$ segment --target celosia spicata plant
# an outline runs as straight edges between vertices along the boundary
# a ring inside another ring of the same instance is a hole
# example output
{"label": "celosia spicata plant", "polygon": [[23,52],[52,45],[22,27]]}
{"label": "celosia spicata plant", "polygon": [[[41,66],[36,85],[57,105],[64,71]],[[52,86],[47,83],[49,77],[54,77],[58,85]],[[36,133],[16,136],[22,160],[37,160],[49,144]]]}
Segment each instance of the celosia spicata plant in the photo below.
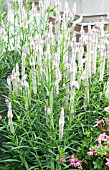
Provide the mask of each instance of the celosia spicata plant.
{"label": "celosia spicata plant", "polygon": [[[34,2],[30,7],[28,2],[24,6],[21,0],[14,4],[14,10],[8,12],[5,19],[1,21],[0,33],[1,38],[0,40],[1,44],[0,49],[2,57],[0,61],[4,62],[2,66],[6,72],[5,83],[7,79],[7,84],[8,92],[3,95],[8,99],[7,108],[8,116],[4,117],[1,131],[2,129],[5,134],[6,143],[5,141],[0,149],[4,155],[0,161],[3,170],[7,168],[9,170],[16,169],[20,170],[25,169],[29,170],[34,169],[49,169],[53,170],[70,169],[89,169],[93,168],[97,169],[95,164],[99,165],[99,161],[103,158],[101,165],[102,168],[108,166],[108,127],[109,123],[108,118],[104,118],[101,108],[105,107],[108,102],[108,97],[106,87],[108,87],[108,76],[106,68],[107,66],[109,49],[108,46],[108,35],[106,31],[104,31],[104,23],[95,23],[93,29],[89,23],[87,34],[82,26],[79,41],[76,41],[77,33],[74,27],[82,21],[82,14],[79,19],[75,20],[76,9],[74,4],[72,10],[70,10],[66,1],[63,8],[61,6],[60,1],[52,2],[47,2],[40,0],[38,9]],[[1,78],[4,74],[0,72]],[[93,128],[94,119],[96,121]]]}

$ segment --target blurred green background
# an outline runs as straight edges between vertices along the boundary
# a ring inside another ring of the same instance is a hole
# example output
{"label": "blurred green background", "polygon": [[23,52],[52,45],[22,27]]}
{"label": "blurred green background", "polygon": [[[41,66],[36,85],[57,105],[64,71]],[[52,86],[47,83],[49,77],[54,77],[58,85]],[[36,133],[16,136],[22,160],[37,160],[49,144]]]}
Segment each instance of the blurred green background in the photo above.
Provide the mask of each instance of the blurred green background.
{"label": "blurred green background", "polygon": [[7,1],[5,0],[0,0],[0,16],[3,11],[3,4]]}

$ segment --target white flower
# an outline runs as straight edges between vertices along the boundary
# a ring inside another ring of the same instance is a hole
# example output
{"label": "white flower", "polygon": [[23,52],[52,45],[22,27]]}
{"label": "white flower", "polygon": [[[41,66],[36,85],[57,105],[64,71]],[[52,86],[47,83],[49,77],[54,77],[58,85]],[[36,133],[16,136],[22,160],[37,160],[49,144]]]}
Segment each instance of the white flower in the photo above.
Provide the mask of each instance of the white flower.
{"label": "white flower", "polygon": [[81,78],[83,80],[87,78],[88,78],[86,71],[85,69],[82,73]]}
{"label": "white flower", "polygon": [[12,113],[12,109],[11,102],[9,102],[8,105],[8,118],[11,119],[12,119],[13,115]]}
{"label": "white flower", "polygon": [[7,101],[8,107],[8,115],[7,113],[8,119],[8,124],[10,128],[11,133],[14,134],[14,128],[12,119],[13,117],[12,111],[12,107],[11,102]]}
{"label": "white flower", "polygon": [[59,124],[59,139],[62,140],[63,135],[64,121],[64,108],[62,107],[60,115]]}
{"label": "white flower", "polygon": [[79,88],[79,86],[78,81],[74,81],[74,83],[73,81],[71,85],[77,88],[78,90]]}
{"label": "white flower", "polygon": [[105,98],[109,99],[109,85],[108,85],[106,90],[105,93]]}
{"label": "white flower", "polygon": [[27,75],[25,74],[22,79],[22,85],[28,88],[29,88],[29,85],[27,81],[26,80]]}

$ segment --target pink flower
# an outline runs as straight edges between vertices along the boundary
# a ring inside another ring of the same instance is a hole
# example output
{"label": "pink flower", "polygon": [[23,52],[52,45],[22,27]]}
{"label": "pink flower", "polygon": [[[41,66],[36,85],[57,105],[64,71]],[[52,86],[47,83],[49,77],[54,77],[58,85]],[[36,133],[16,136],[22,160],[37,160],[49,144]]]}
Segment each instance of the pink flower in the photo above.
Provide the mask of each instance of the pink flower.
{"label": "pink flower", "polygon": [[62,158],[60,158],[60,160],[63,164],[64,163],[67,161],[65,160],[66,156],[62,156]]}
{"label": "pink flower", "polygon": [[78,158],[71,158],[71,161],[74,163],[78,161]]}
{"label": "pink flower", "polygon": [[79,158],[75,158],[73,154],[70,159],[70,166],[76,167],[80,167],[82,163],[82,161],[80,160],[77,159]]}
{"label": "pink flower", "polygon": [[93,149],[88,149],[91,151],[87,152],[88,156],[91,156],[95,154],[93,153],[97,152]]}
{"label": "pink flower", "polygon": [[109,143],[109,136],[108,136],[104,133],[100,135],[97,140],[100,145],[102,141]]}
{"label": "pink flower", "polygon": [[106,107],[103,109],[107,112],[109,112],[109,106],[107,107]]}
{"label": "pink flower", "polygon": [[97,123],[93,126],[96,127],[102,123],[103,126],[105,126],[105,121],[103,120],[98,120],[94,122]]}
{"label": "pink flower", "polygon": [[79,162],[74,163],[74,167],[80,167],[81,165],[81,161],[77,161]]}
{"label": "pink flower", "polygon": [[99,149],[103,147],[102,143],[101,145],[100,143],[98,146]]}
{"label": "pink flower", "polygon": [[71,158],[74,158],[74,154],[73,155],[72,153]]}
{"label": "pink flower", "polygon": [[109,122],[109,118],[105,118],[105,121],[108,122]]}
{"label": "pink flower", "polygon": [[104,164],[109,167],[109,158],[106,158],[106,161],[108,161]]}
{"label": "pink flower", "polygon": [[109,163],[109,158],[107,158],[106,159]]}

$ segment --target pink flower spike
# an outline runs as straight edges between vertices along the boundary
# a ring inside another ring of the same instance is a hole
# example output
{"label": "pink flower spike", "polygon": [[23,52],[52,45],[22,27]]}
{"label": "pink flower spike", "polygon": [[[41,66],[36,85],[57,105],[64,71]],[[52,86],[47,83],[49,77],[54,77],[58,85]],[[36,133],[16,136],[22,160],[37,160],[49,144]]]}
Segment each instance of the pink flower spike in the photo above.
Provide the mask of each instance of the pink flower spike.
{"label": "pink flower spike", "polygon": [[64,163],[67,161],[65,160],[66,156],[62,156],[62,158],[60,158],[60,160],[63,164]]}
{"label": "pink flower spike", "polygon": [[103,109],[107,112],[109,112],[109,106],[107,107],[106,107]]}

